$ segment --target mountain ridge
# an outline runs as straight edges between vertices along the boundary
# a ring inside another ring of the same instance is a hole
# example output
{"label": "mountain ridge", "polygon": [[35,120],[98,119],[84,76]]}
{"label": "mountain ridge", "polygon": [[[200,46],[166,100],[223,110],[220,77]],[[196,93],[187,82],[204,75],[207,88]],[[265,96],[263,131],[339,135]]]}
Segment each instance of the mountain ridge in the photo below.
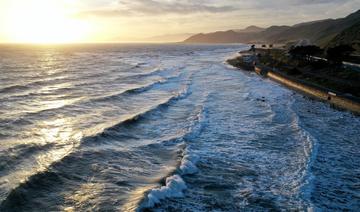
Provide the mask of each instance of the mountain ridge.
{"label": "mountain ridge", "polygon": [[[343,31],[351,27],[360,20],[360,10],[359,10],[343,18],[333,19],[326,19],[296,24],[292,26],[271,26],[267,28],[263,28],[252,25],[242,30],[237,30],[219,31],[205,34],[203,33],[197,34],[186,39],[182,42],[189,43],[287,43],[303,39],[307,39],[312,43],[324,47]],[[254,31],[248,30],[249,29],[254,29]]]}

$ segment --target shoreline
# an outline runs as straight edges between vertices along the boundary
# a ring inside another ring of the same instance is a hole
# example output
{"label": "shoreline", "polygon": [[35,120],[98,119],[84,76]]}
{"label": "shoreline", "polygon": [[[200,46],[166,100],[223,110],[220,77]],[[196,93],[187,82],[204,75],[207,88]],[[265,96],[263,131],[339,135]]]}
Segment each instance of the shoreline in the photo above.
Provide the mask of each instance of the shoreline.
{"label": "shoreline", "polygon": [[263,77],[268,78],[280,84],[285,86],[290,89],[294,90],[303,94],[314,98],[320,101],[325,102],[333,106],[337,109],[341,109],[349,111],[357,115],[360,115],[360,98],[354,96],[350,96],[334,90],[316,85],[309,81],[300,80],[275,70],[271,68],[266,66],[256,65],[256,63],[239,61],[244,59],[243,55],[237,57],[232,59],[227,60],[228,64],[241,70],[254,72]]}

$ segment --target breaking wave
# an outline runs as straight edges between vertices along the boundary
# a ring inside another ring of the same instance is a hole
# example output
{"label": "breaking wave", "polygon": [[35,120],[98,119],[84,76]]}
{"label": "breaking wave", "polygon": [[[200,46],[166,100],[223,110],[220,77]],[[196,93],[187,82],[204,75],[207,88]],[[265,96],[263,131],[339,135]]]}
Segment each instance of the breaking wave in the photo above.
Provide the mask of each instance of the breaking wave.
{"label": "breaking wave", "polygon": [[187,188],[186,183],[181,176],[197,174],[198,170],[196,165],[200,158],[190,148],[191,144],[189,140],[197,137],[201,132],[205,124],[206,115],[206,111],[205,106],[210,94],[206,94],[201,106],[198,107],[197,111],[198,111],[191,121],[186,134],[183,136],[183,140],[185,147],[182,152],[181,157],[180,163],[174,174],[165,178],[165,184],[159,188],[152,189],[146,193],[144,199],[139,205],[137,211],[143,210],[147,208],[152,208],[158,204],[164,199],[169,198],[183,197],[184,193],[183,193]]}

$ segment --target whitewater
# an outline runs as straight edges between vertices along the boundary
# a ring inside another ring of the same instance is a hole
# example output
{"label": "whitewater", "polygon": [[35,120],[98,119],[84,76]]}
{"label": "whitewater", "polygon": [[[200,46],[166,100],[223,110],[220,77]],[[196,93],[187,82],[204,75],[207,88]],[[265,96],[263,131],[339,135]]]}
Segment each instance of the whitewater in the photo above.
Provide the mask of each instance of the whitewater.
{"label": "whitewater", "polygon": [[0,45],[0,211],[250,211],[283,211],[360,210],[360,135],[360,118],[346,111],[339,111],[324,103],[311,99],[255,74],[231,67],[224,62],[248,45],[122,44],[81,44],[75,45],[42,46],[26,45]]}

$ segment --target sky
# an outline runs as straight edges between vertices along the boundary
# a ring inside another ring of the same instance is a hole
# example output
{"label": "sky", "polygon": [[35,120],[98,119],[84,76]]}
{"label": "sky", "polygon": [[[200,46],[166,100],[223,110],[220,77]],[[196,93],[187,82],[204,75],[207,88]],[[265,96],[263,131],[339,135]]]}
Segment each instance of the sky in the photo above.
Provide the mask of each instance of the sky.
{"label": "sky", "polygon": [[360,9],[360,0],[253,0],[142,0],[0,0],[0,42],[128,42],[145,41],[153,36],[189,33],[195,33],[244,28],[250,25],[256,25],[262,27],[267,27],[273,25],[291,25],[303,22],[331,18],[343,17]]}

